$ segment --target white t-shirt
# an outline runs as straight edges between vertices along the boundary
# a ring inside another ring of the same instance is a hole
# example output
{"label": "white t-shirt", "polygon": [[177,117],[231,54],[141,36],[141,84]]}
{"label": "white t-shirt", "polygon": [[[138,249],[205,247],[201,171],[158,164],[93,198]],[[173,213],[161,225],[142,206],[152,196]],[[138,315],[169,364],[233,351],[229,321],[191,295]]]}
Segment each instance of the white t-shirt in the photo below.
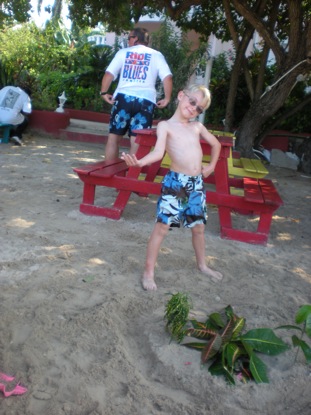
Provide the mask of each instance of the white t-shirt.
{"label": "white t-shirt", "polygon": [[21,88],[12,86],[6,86],[0,90],[0,122],[14,125],[18,125],[23,122],[25,117],[21,114],[21,110],[26,113],[31,113],[32,107],[30,98],[27,93],[22,90]]}
{"label": "white t-shirt", "polygon": [[123,49],[117,52],[114,58],[105,70],[113,75],[115,80],[120,75],[119,81],[114,96],[118,93],[122,93],[149,100],[154,103],[156,103],[156,93],[155,84],[158,76],[162,81],[167,75],[172,75],[169,67],[163,55],[158,51],[143,45],[135,45],[135,46]]}

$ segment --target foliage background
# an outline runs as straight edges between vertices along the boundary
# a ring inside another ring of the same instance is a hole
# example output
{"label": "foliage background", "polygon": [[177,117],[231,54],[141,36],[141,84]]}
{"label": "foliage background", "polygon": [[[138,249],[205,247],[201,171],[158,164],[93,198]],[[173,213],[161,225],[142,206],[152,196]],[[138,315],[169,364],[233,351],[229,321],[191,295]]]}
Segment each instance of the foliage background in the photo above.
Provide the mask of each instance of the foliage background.
{"label": "foliage background", "polygon": [[[101,80],[107,66],[120,47],[118,36],[113,47],[96,45],[87,40],[92,28],[80,29],[75,26],[69,31],[59,19],[48,22],[44,28],[39,28],[33,23],[24,23],[19,25],[7,24],[0,32],[0,87],[10,84],[30,87],[32,91],[33,108],[38,109],[54,110],[57,106],[59,96],[64,90],[67,97],[66,106],[71,108],[98,111],[110,112],[110,106],[102,101],[99,95]],[[192,75],[205,66],[208,55],[205,41],[201,43],[198,49],[192,50],[191,44],[188,40],[186,31],[178,30],[166,19],[158,32],[152,34],[152,47],[161,51],[165,57],[172,71],[174,79],[173,98],[177,95],[178,90],[184,88]],[[221,128],[225,117],[225,108],[229,89],[232,66],[235,56],[235,50],[233,49],[214,58],[210,83],[212,94],[212,104],[206,115],[205,123]],[[288,129],[294,132],[311,131],[310,108],[306,106],[292,116],[288,116],[281,120],[275,128]],[[244,77],[240,75],[234,113],[235,119],[235,128],[241,122],[252,101]],[[306,82],[297,83],[282,108],[271,119],[279,117],[304,99]],[[255,50],[249,60],[249,69],[253,79],[256,80],[262,52]],[[165,110],[155,110],[155,118],[168,118],[175,110],[174,98]],[[266,84],[272,84],[276,69],[274,65],[268,64],[265,72]],[[163,92],[160,80],[157,86],[159,98]],[[115,81],[111,88],[112,93],[116,85]]]}

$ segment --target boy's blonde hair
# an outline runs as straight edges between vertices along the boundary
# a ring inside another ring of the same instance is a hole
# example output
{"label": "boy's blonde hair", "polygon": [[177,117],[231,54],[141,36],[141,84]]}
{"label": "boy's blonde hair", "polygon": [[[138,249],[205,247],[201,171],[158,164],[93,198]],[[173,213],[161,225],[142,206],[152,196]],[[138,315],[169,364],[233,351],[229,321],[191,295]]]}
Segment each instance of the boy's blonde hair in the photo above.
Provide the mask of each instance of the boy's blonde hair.
{"label": "boy's blonde hair", "polygon": [[204,104],[203,106],[204,110],[208,109],[211,103],[211,94],[209,90],[206,86],[198,84],[192,84],[185,88],[185,91],[190,92],[188,93],[194,92],[192,93],[198,92],[198,91],[202,93]]}

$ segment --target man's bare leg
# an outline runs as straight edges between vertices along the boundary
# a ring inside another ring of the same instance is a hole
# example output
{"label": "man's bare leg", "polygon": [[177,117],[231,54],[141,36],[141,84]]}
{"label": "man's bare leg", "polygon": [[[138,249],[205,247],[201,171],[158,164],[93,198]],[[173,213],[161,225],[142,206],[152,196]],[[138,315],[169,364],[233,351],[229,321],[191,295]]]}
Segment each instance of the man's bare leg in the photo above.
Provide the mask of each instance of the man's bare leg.
{"label": "man's bare leg", "polygon": [[159,252],[162,242],[168,231],[169,226],[161,223],[156,223],[153,230],[148,243],[147,250],[145,268],[144,273],[142,279],[142,285],[145,290],[158,290],[154,280],[154,271]]}
{"label": "man's bare leg", "polygon": [[111,160],[115,159],[119,157],[119,144],[123,136],[122,136],[115,134],[109,133],[108,138],[105,149],[105,160]]}
{"label": "man's bare leg", "polygon": [[205,252],[205,239],[204,234],[205,224],[199,224],[191,228],[192,234],[192,242],[194,249],[196,257],[197,265],[200,271],[205,274],[210,276],[213,279],[219,281],[224,277],[220,272],[213,270],[206,265]]}
{"label": "man's bare leg", "polygon": [[136,136],[131,136],[130,139],[131,145],[130,149],[130,153],[131,155],[136,154],[136,152],[139,146],[135,141],[136,140]]}

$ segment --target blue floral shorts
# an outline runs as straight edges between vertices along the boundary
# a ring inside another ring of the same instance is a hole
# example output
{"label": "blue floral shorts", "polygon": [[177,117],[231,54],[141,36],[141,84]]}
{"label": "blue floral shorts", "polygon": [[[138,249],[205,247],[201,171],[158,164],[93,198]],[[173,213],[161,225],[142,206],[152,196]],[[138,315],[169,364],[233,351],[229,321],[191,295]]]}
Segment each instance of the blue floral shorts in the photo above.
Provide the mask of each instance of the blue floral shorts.
{"label": "blue floral shorts", "polygon": [[157,215],[156,222],[167,224],[171,227],[179,227],[182,222],[183,227],[190,228],[198,224],[206,224],[207,219],[206,196],[205,194],[202,175],[196,176],[190,176],[183,174],[169,171],[163,179],[162,184],[161,195],[158,200],[157,209]]}
{"label": "blue floral shorts", "polygon": [[124,94],[118,93],[115,98],[115,102],[112,108],[109,127],[109,132],[115,134],[124,136],[127,131],[129,136],[135,136],[137,135],[131,131],[148,128],[152,126],[154,107],[155,109],[155,104],[148,100]]}

